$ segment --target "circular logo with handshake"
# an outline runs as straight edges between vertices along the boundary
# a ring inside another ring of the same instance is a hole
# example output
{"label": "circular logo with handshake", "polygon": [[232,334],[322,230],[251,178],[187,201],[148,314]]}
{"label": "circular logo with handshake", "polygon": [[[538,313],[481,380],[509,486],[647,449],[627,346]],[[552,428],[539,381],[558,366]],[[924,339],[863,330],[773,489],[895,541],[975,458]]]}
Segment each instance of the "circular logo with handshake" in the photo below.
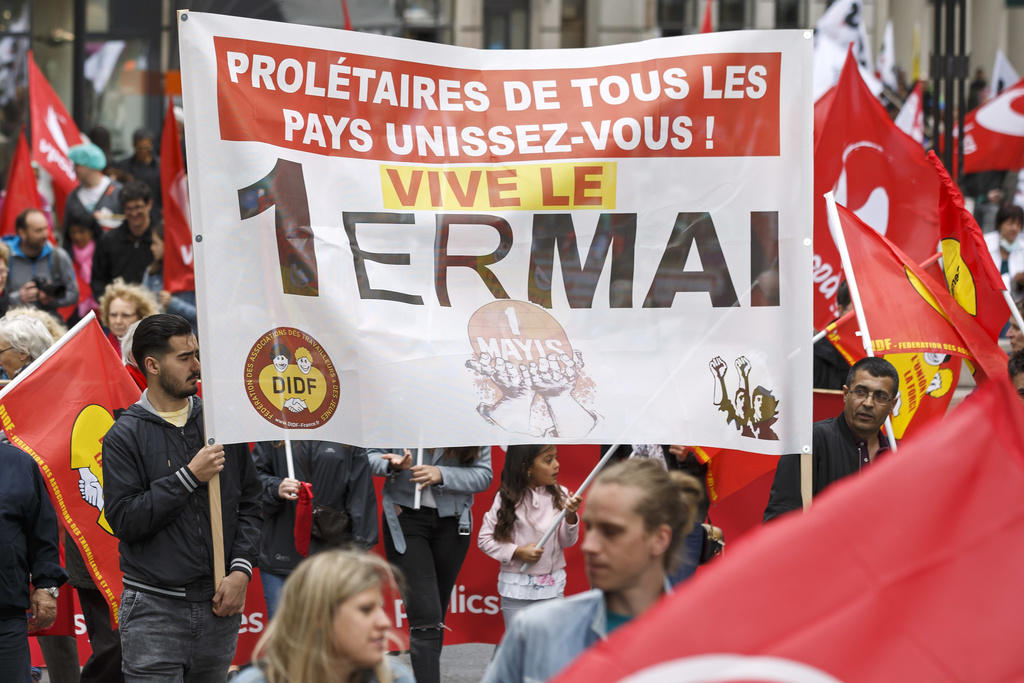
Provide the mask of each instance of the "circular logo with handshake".
{"label": "circular logo with handshake", "polygon": [[273,424],[286,428],[312,429],[325,424],[337,410],[340,394],[340,382],[333,363],[321,345],[309,334],[292,327],[278,327],[264,334],[252,347],[246,358],[244,376],[247,397],[260,415]]}

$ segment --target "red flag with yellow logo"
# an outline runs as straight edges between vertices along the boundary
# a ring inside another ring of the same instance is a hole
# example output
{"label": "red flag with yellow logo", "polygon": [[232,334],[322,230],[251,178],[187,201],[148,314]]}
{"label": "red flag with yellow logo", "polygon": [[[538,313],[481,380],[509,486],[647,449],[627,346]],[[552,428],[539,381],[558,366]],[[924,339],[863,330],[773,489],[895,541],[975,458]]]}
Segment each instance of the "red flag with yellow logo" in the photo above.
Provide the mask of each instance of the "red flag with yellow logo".
{"label": "red flag with yellow logo", "polygon": [[997,339],[1010,314],[1004,295],[1005,285],[991,257],[980,228],[971,213],[966,209],[961,192],[952,180],[934,151],[929,151],[928,159],[935,167],[940,181],[939,198],[940,237],[942,250],[944,277],[948,291],[967,313],[976,319],[993,340]]}
{"label": "red flag with yellow logo", "polygon": [[837,205],[838,214],[849,252],[874,350],[877,355],[896,353],[931,353],[964,357],[974,361],[986,377],[1005,375],[1006,356],[973,317],[960,307],[950,294],[940,286],[903,252],[841,205]]}
{"label": "red flag with yellow logo", "polygon": [[121,590],[118,544],[103,513],[101,444],[104,436],[114,421],[114,411],[126,408],[138,400],[140,392],[104,335],[92,312],[16,377],[0,394],[0,421],[12,444],[24,450],[36,460],[47,483],[53,505],[63,526],[76,543],[97,587],[107,598],[115,624]]}

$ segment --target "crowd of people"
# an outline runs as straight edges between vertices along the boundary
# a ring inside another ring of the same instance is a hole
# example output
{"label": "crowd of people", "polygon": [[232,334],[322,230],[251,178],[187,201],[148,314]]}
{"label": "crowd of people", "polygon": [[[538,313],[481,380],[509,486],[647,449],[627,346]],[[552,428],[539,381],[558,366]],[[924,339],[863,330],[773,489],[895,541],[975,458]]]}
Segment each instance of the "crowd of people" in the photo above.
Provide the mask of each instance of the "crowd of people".
{"label": "crowd of people", "polygon": [[29,206],[17,213],[13,234],[3,238],[0,248],[0,315],[10,307],[32,306],[72,325],[92,311],[99,315],[117,349],[128,325],[154,312],[164,311],[184,316],[194,328],[197,323],[194,291],[169,292],[163,286],[163,225],[160,219],[159,159],[153,152],[153,135],[142,129],[135,132],[135,153],[115,165],[110,163],[102,148],[89,141],[72,147],[68,153],[79,183],[66,200],[62,224],[52,225],[47,211]]}
{"label": "crowd of people", "polygon": [[[113,630],[104,601],[70,538],[65,538],[66,559],[59,560],[57,522],[37,467],[28,456],[7,443],[0,448],[25,490],[10,503],[20,515],[19,561],[4,574],[23,576],[22,584],[5,596],[0,621],[0,656],[3,680],[28,681],[30,668],[26,632],[51,623],[59,590],[73,588],[81,603],[93,653],[79,673],[73,637],[40,636],[50,680],[157,680],[224,681],[234,656],[248,582],[259,567],[271,620],[254,652],[254,663],[239,674],[239,681],[441,681],[440,661],[449,597],[473,537],[473,495],[489,489],[493,478],[490,447],[426,449],[417,462],[409,448],[363,449],[325,441],[261,442],[252,447],[204,442],[197,341],[192,326],[181,316],[148,310],[119,336],[145,387],[139,401],[124,411],[102,439],[104,513],[118,541],[123,581],[118,628]],[[541,444],[509,447],[493,504],[478,529],[478,547],[497,561],[494,574],[508,633],[488,671],[488,680],[547,679],[590,644],[651,606],[672,585],[671,574],[681,562],[696,562],[682,551],[705,493],[699,479],[667,467],[666,450],[654,458],[651,446],[636,446],[631,458],[602,471],[581,513],[582,500],[559,483],[558,448]],[[26,307],[9,311],[0,321],[0,362],[14,378],[64,332],[45,311]],[[400,591],[408,618],[411,673],[386,652],[395,648],[390,617],[383,612],[383,592]],[[566,599],[566,548],[577,542],[584,526],[583,554],[593,591]],[[216,583],[208,483],[216,475],[220,483],[225,576]],[[296,522],[306,487],[315,503],[306,539]],[[119,302],[138,303],[123,283],[104,305],[116,311]],[[381,531],[387,560],[369,551]],[[385,478],[379,507],[371,477]],[[552,524],[556,531],[542,548],[537,542]]]}
{"label": "crowd of people", "polygon": [[[103,440],[103,511],[117,540],[123,579],[118,629],[71,536],[64,534],[62,560],[57,519],[36,462],[9,443],[0,443],[2,532],[11,549],[0,561],[0,681],[30,680],[28,633],[54,623],[60,590],[75,589],[93,652],[81,669],[73,636],[38,637],[51,681],[224,681],[230,674],[248,585],[258,567],[270,622],[236,683],[354,681],[439,683],[449,599],[474,537],[473,497],[490,489],[495,477],[490,446],[424,449],[415,460],[411,448],[360,448],[328,441],[261,442],[253,445],[206,443],[203,421],[195,292],[170,292],[164,288],[159,163],[150,133],[140,129],[133,137],[133,155],[115,164],[91,141],[69,149],[79,184],[70,195],[58,230],[43,210],[28,208],[18,213],[13,236],[0,241],[0,372],[13,380],[74,323],[94,311],[143,395],[120,415]],[[600,472],[584,499],[560,483],[557,446],[534,444],[509,446],[491,506],[476,529],[476,547],[495,561],[496,588],[506,632],[483,678],[494,683],[548,680],[618,627],[645,612],[721,548],[720,531],[704,522],[709,504],[701,472],[694,472],[692,455],[681,445],[638,444]],[[801,479],[801,454],[781,456],[762,518],[766,523],[798,509],[836,482],[888,457],[891,442],[881,427],[899,399],[899,372],[884,358],[864,358],[851,366],[825,341],[815,345],[815,385],[842,390],[842,413],[814,424],[810,480]],[[998,204],[984,238],[994,263],[1017,299],[1024,298],[1024,211],[1011,203]],[[399,647],[383,599],[392,591],[401,595],[408,620],[410,671],[387,653]],[[1024,401],[1024,334],[1013,318],[1007,323],[1008,375]],[[580,542],[591,590],[567,597],[567,549]],[[219,482],[223,539],[213,537],[208,490],[215,476]],[[841,314],[853,306],[844,284],[837,295]],[[215,543],[223,543],[222,578],[215,571]],[[373,477],[383,479],[381,500],[376,497]],[[384,558],[370,550],[382,538]]]}

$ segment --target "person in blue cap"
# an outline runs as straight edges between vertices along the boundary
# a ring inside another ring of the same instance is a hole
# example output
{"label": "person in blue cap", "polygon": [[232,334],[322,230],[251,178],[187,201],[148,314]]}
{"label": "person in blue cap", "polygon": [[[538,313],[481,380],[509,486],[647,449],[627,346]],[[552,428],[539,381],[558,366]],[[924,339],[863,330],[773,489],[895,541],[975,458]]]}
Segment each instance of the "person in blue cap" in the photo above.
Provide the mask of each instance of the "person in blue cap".
{"label": "person in blue cap", "polygon": [[103,172],[107,165],[106,156],[97,145],[88,142],[71,147],[68,154],[80,183],[68,196],[65,209],[65,231],[71,222],[76,222],[81,225],[90,226],[97,222],[103,229],[111,229],[123,220],[120,197],[121,185]]}

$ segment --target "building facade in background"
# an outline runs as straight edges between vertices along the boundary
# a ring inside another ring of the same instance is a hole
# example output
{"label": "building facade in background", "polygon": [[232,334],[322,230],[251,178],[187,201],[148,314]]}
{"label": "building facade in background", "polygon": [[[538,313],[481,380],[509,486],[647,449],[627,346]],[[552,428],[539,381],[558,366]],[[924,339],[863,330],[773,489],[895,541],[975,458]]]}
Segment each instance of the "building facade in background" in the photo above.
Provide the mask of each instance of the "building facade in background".
{"label": "building facade in background", "polygon": [[[343,0],[7,0],[0,4],[0,168],[6,169],[18,131],[27,121],[25,54],[29,48],[84,133],[99,124],[110,130],[112,154],[117,159],[130,153],[132,131],[141,126],[159,132],[165,110],[165,94],[176,90],[178,59],[175,12],[185,9],[336,28],[345,27]],[[347,0],[350,23],[357,30],[487,49],[570,48],[604,45],[699,32],[706,0]],[[1024,70],[1024,42],[1010,38],[1024,33],[1024,0],[967,0],[967,43],[971,75],[980,67],[988,76],[997,50],[1002,50],[1019,72]],[[864,18],[873,52],[877,53],[887,21],[894,21],[896,64],[910,74],[915,30],[920,37],[921,76],[928,78],[928,57],[932,49],[932,0],[864,0]],[[711,0],[715,30],[811,28],[830,4],[828,0]]]}

